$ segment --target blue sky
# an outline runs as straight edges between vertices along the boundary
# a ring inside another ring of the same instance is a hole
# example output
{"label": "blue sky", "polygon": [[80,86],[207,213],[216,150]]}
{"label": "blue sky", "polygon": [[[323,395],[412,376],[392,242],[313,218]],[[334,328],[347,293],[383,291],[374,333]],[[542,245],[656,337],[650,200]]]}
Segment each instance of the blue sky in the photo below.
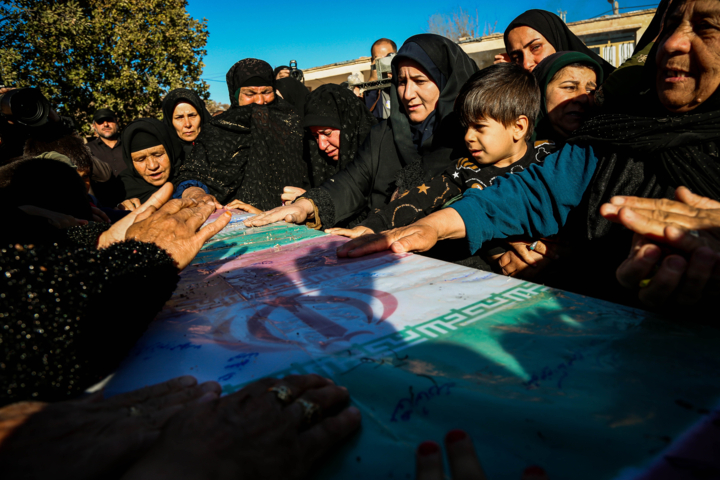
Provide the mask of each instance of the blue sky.
{"label": "blue sky", "polygon": [[[335,1],[313,2],[277,0],[273,1],[189,0],[188,11],[193,18],[208,20],[209,37],[203,79],[209,83],[211,100],[228,103],[228,92],[224,81],[227,70],[238,60],[248,57],[262,58],[275,67],[295,59],[301,69],[343,61],[369,55],[369,47],[376,38],[389,37],[400,46],[409,36],[427,31],[429,18],[435,14],[447,14],[461,8],[479,16],[481,23],[497,24],[496,31],[500,32],[519,14],[530,8],[541,8],[554,12],[560,9],[567,12],[567,22],[591,18],[610,11],[612,6],[605,0],[584,1],[550,0],[505,2],[501,0],[477,2],[463,2],[440,0],[430,0],[359,2]],[[640,8],[625,7],[656,6],[659,2],[650,0],[620,0],[621,13]]]}

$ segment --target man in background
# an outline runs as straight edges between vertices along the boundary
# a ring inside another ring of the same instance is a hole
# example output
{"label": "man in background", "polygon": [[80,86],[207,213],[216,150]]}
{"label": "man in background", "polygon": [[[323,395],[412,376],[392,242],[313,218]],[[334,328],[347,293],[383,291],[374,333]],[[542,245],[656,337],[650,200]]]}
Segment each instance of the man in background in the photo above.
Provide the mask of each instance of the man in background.
{"label": "man in background", "polygon": [[119,175],[126,167],[122,157],[122,148],[120,140],[120,131],[116,115],[110,109],[101,109],[96,111],[93,117],[93,128],[99,137],[87,143],[88,146],[94,156],[110,165],[115,176]]}
{"label": "man in background", "polygon": [[[390,87],[380,90],[372,90],[366,91],[364,96],[366,105],[373,115],[380,120],[387,119],[390,115]],[[377,59],[385,57],[393,53],[397,53],[397,46],[394,41],[386,38],[381,38],[373,43],[371,50],[371,73],[369,81],[377,81],[378,79],[375,63]]]}

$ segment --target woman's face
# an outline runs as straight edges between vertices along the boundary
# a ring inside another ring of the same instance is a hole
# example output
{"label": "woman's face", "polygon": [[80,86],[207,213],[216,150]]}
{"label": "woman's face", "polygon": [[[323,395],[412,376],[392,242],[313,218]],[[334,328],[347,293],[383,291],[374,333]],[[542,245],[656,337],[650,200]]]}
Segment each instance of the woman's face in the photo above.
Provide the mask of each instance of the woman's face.
{"label": "woman's face", "polygon": [[416,123],[422,122],[427,118],[429,114],[435,110],[440,94],[440,90],[436,84],[422,67],[417,63],[411,60],[401,60],[398,66],[398,94],[405,109],[407,115],[411,122]]}
{"label": "woman's face", "polygon": [[521,26],[515,28],[508,33],[508,54],[513,62],[521,66],[525,69],[531,71],[545,58],[550,55],[556,53],[556,49],[547,41],[545,37],[535,30],[526,26]]}
{"label": "woman's face", "polygon": [[660,39],[656,59],[657,66],[656,85],[660,102],[669,110],[675,112],[686,112],[694,109],[710,97],[720,85],[720,3],[715,0],[687,0],[674,10],[667,20]]}
{"label": "woman's face", "polygon": [[328,127],[317,126],[313,126],[308,128],[317,140],[319,150],[325,152],[328,157],[336,161],[339,159],[340,149],[340,130]]}
{"label": "woman's face", "polygon": [[183,140],[191,142],[195,140],[200,132],[201,118],[195,107],[190,104],[191,103],[181,102],[176,105],[173,114],[172,122],[178,136]]}
{"label": "woman's face", "polygon": [[240,106],[249,105],[254,103],[259,105],[263,105],[271,103],[275,100],[275,94],[273,88],[270,86],[254,86],[250,87],[244,87],[240,88],[238,100]]}
{"label": "woman's face", "polygon": [[146,182],[155,186],[162,186],[169,179],[171,171],[171,165],[169,157],[161,144],[150,148],[131,153],[131,157],[133,161],[133,166]]}
{"label": "woman's face", "polygon": [[584,67],[567,66],[558,72],[546,88],[546,102],[549,118],[554,130],[564,138],[566,138],[586,121],[587,115],[594,105],[594,93],[597,88],[597,76],[594,70]]}

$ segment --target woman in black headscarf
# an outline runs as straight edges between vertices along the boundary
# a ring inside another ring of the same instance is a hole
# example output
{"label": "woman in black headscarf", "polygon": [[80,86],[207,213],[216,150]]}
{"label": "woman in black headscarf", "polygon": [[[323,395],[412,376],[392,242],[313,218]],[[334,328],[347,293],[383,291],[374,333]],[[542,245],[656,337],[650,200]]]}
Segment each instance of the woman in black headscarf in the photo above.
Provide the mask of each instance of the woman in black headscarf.
{"label": "woman in black headscarf", "polygon": [[[310,167],[310,183],[312,187],[318,187],[329,178],[343,169],[353,160],[371,129],[378,122],[367,109],[361,100],[348,89],[334,84],[328,84],[320,87],[311,93],[306,104],[303,125],[306,130],[306,141]],[[319,136],[326,130],[339,130],[339,146],[330,145],[326,142],[319,146]],[[332,158],[327,154],[331,149]]]}
{"label": "woman in black headscarf", "polygon": [[126,201],[121,204],[126,210],[133,210],[146,200],[168,181],[173,181],[184,159],[184,155],[181,143],[174,130],[168,127],[161,121],[150,118],[144,118],[133,121],[123,132],[122,137],[123,159],[128,168],[121,173],[120,178],[124,184]]}
{"label": "woman in black headscarf", "polygon": [[[280,208],[253,219],[253,224],[259,225],[283,219],[299,223],[315,214],[314,221],[309,226],[327,228],[334,227],[363,212],[382,207],[388,203],[397,187],[416,184],[443,171],[452,161],[466,154],[464,131],[453,111],[454,100],[465,81],[477,70],[477,66],[455,43],[441,36],[430,34],[421,34],[409,38],[392,61],[391,116],[373,128],[353,161],[343,170],[334,175],[320,186],[309,191],[292,205]],[[435,95],[430,102],[416,94],[418,83],[403,72],[410,68],[419,75],[420,81],[433,83]]]}
{"label": "woman in black headscarf", "polygon": [[591,116],[594,105],[594,92],[603,81],[604,75],[600,64],[585,54],[577,52],[558,52],[543,59],[533,71],[541,91],[541,104],[535,127],[535,138],[539,141],[552,141],[559,149],[572,132],[580,127]]}
{"label": "woman in black headscarf", "polygon": [[583,53],[591,58],[601,65],[605,79],[616,69],[612,65],[590,50],[567,26],[557,15],[543,10],[532,9],[525,12],[513,20],[504,32],[504,41],[510,60],[521,65],[525,68],[532,71],[544,58],[554,53],[562,51],[570,51]]}
{"label": "woman in black headscarf", "polygon": [[302,157],[302,131],[298,117],[291,105],[275,95],[275,80],[272,68],[268,63],[261,60],[249,58],[238,62],[228,71],[227,80],[232,108],[214,118],[205,126],[195,142],[195,146],[182,167],[176,183],[177,187],[176,196],[191,197],[210,194],[224,204],[237,200],[266,211],[280,205],[283,188],[288,185],[307,187],[307,167]]}
{"label": "woman in black headscarf", "polygon": [[182,144],[183,150],[187,157],[192,149],[194,142],[202,129],[203,125],[210,121],[212,118],[206,107],[204,102],[196,92],[185,88],[178,88],[168,93],[162,103],[163,121],[169,129],[175,130]]}

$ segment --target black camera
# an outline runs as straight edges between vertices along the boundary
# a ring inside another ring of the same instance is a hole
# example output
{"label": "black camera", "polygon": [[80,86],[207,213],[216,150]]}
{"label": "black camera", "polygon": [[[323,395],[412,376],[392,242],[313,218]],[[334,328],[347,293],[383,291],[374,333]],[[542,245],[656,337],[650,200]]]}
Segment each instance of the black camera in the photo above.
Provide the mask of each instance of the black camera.
{"label": "black camera", "polygon": [[295,60],[291,60],[290,63],[290,71],[289,76],[299,81],[304,84],[304,76],[303,71],[297,68],[297,61]]}
{"label": "black camera", "polygon": [[[51,108],[49,103],[38,88],[22,88],[8,91],[0,96],[0,114],[7,120],[20,125],[31,127],[39,127],[47,124]],[[0,85],[1,89],[6,87]]]}

